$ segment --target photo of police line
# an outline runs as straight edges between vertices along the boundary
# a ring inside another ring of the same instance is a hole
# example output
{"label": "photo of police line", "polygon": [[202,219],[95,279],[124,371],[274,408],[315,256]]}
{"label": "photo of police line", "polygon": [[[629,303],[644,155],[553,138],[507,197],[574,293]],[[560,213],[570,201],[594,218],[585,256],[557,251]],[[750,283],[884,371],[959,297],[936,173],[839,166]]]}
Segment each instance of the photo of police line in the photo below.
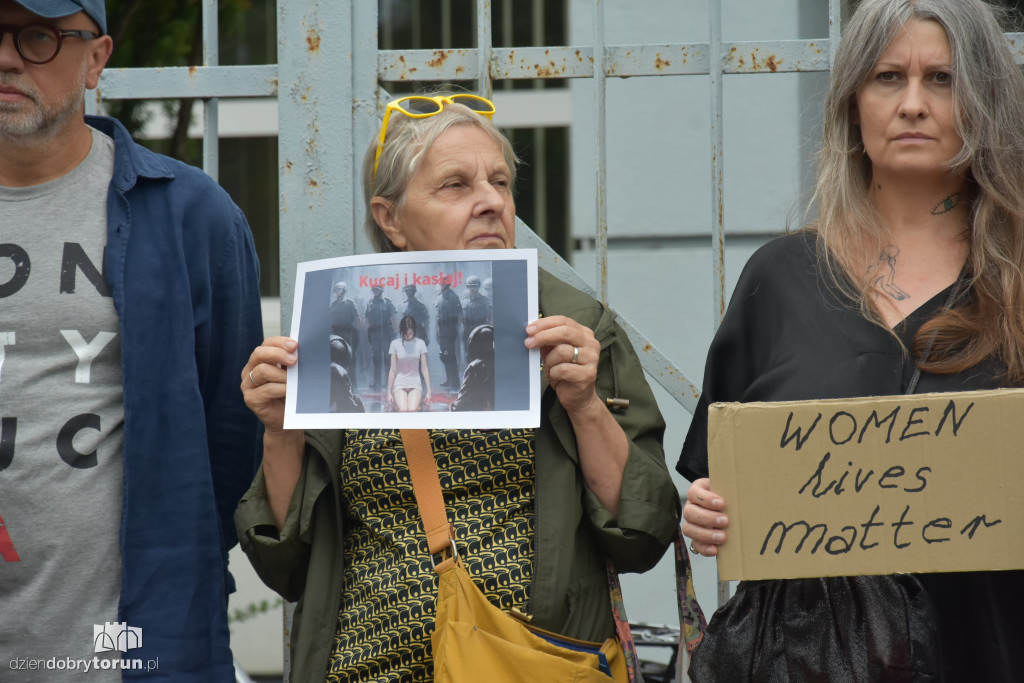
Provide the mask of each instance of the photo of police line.
{"label": "photo of police line", "polygon": [[494,368],[493,287],[490,262],[458,263],[458,274],[450,277],[419,278],[411,275],[380,277],[367,276],[363,271],[374,271],[380,267],[338,269],[330,294],[330,413],[370,412],[485,411],[494,410]]}

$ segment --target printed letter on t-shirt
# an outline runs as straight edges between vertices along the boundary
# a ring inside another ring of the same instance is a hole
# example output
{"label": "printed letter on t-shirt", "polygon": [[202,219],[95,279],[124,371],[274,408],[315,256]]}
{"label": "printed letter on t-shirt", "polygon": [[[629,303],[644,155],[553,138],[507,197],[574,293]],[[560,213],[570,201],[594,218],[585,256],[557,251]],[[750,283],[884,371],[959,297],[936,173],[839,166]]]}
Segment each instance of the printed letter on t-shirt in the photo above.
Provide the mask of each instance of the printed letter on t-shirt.
{"label": "printed letter on t-shirt", "polygon": [[12,331],[8,332],[4,332],[0,331],[0,381],[2,381],[2,368],[5,358],[5,347],[11,345],[12,347],[15,343],[15,332]]}
{"label": "printed letter on t-shirt", "polygon": [[14,273],[7,282],[0,283],[0,298],[6,298],[11,296],[22,288],[28,280],[31,270],[31,262],[27,253],[23,248],[15,244],[5,243],[0,245],[0,258],[9,258],[14,267]]}
{"label": "printed letter on t-shirt", "polygon": [[75,352],[79,360],[76,370],[75,377],[76,383],[89,383],[90,377],[91,363],[107,344],[116,337],[115,333],[102,331],[98,333],[92,342],[87,342],[77,330],[61,330],[61,333]]}

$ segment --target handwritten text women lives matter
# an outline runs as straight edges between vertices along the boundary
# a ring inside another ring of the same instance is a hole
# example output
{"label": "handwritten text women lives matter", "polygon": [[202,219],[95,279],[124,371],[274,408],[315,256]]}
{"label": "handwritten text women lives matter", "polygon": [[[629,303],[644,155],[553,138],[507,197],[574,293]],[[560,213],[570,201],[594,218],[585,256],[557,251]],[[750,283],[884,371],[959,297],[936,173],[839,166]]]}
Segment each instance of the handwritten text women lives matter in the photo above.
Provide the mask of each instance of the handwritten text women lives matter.
{"label": "handwritten text women lives matter", "polygon": [[782,572],[789,577],[905,571],[956,571],[943,558],[998,550],[1021,536],[1021,505],[1012,494],[1008,468],[1016,468],[1022,433],[1005,443],[1002,432],[1014,421],[1005,417],[1024,407],[1021,392],[971,392],[967,393],[839,401],[717,405],[709,443],[712,453],[711,486],[722,494],[739,526],[731,531],[724,555],[742,545],[743,579],[785,577],[749,574],[749,566],[766,563],[768,575]]}
{"label": "handwritten text women lives matter", "polygon": [[[968,418],[974,403],[958,404],[950,399],[940,416],[930,415],[930,407],[922,406],[906,410],[899,405],[882,417],[876,409],[860,416],[840,409],[828,417],[827,426],[821,425],[824,413],[818,413],[810,425],[802,427],[793,424],[793,412],[789,414],[780,441],[780,447],[801,450],[820,425],[832,450],[826,451],[809,477],[797,490],[797,494],[820,498],[825,496],[858,495],[873,487],[913,494],[925,492],[934,469],[929,464],[915,464],[910,472],[904,465],[894,464],[879,472],[869,465],[855,465],[854,461],[831,456],[834,449],[840,457],[839,447],[853,443],[859,445],[870,439],[889,444],[915,438],[933,438],[941,436],[945,427],[955,437]],[[950,542],[954,521],[945,516],[915,520],[911,504],[901,497],[882,511],[882,504],[876,504],[865,521],[857,525],[842,526],[834,536],[825,521],[812,524],[802,519],[788,524],[778,520],[769,528],[760,551],[762,555],[771,548],[771,542],[778,538],[773,550],[777,554],[783,552],[787,535],[796,530],[804,530],[804,536],[791,550],[797,554],[804,549],[807,540],[817,538],[809,550],[812,554],[821,549],[832,555],[851,552],[855,548],[868,550],[888,541],[897,549],[908,548],[913,542],[936,543]],[[981,527],[989,527],[1001,523],[1000,519],[990,520],[982,513],[969,521],[958,532],[971,540]],[[889,526],[892,534],[882,533]]]}

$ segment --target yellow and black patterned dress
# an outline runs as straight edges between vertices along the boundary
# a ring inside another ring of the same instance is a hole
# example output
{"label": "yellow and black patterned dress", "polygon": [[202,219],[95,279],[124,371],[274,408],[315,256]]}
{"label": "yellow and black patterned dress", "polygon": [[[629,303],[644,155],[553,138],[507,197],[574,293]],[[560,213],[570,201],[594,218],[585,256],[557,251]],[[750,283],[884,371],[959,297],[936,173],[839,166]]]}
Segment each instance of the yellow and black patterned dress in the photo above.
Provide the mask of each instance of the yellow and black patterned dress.
{"label": "yellow and black patterned dress", "polygon": [[[353,430],[348,432],[341,464],[345,567],[339,617],[326,681],[428,681],[433,679],[430,645],[437,585],[398,430]],[[525,610],[532,579],[534,533],[534,439],[533,430],[453,431],[433,430],[430,434],[446,506],[454,522],[460,555],[471,576],[492,603],[505,610],[515,606]]]}

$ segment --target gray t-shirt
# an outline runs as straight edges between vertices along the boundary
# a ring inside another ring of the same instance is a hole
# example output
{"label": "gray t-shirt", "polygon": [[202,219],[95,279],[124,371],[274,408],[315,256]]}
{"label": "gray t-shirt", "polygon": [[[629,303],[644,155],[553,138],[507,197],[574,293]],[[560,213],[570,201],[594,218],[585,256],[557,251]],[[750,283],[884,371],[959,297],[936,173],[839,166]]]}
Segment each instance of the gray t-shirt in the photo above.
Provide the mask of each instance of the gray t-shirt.
{"label": "gray t-shirt", "polygon": [[38,186],[0,189],[0,504],[0,680],[5,683],[44,682],[70,679],[105,683],[121,680],[120,672],[109,668],[82,674],[86,663],[121,655],[95,651],[94,627],[117,621],[121,577],[120,530],[122,507],[123,401],[119,323],[103,274],[108,186],[113,172],[114,142],[95,129],[89,156],[66,176]]}

